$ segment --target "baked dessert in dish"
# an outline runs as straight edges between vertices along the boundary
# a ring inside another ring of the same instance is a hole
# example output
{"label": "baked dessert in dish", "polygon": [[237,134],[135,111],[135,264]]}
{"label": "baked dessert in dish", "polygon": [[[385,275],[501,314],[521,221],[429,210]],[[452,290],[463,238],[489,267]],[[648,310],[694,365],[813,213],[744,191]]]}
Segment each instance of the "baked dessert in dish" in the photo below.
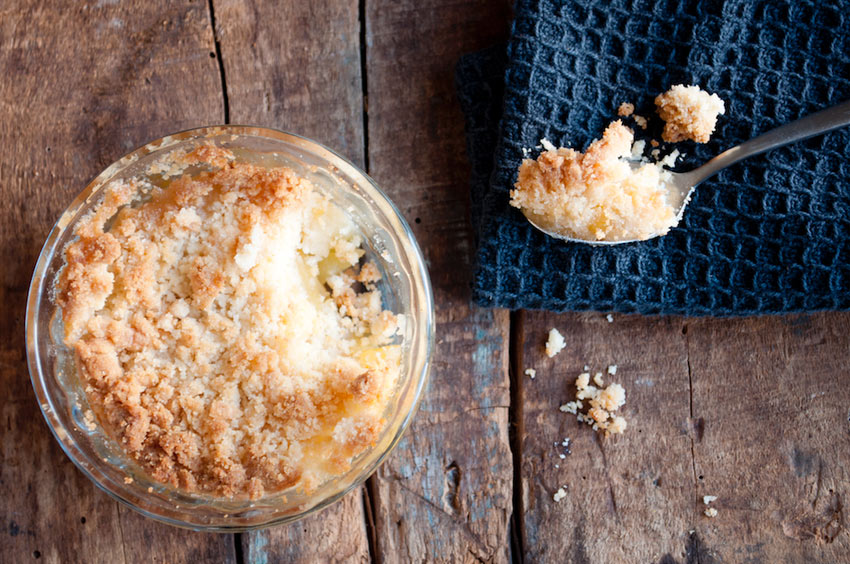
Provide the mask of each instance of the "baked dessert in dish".
{"label": "baked dessert in dish", "polygon": [[385,424],[384,416],[399,376],[401,357],[399,329],[404,319],[384,308],[378,285],[382,273],[364,258],[363,241],[352,219],[310,183],[287,167],[244,163],[230,151],[203,144],[190,152],[170,156],[150,170],[164,180],[156,185],[141,177],[109,184],[102,203],[76,227],[76,238],[64,250],[65,263],[56,282],[56,301],[61,310],[65,346],[74,352],[76,369],[92,410],[85,415],[90,426],[99,426],[152,478],[171,487],[228,498],[256,498],[293,487],[307,492],[349,469],[353,459],[373,446]]}

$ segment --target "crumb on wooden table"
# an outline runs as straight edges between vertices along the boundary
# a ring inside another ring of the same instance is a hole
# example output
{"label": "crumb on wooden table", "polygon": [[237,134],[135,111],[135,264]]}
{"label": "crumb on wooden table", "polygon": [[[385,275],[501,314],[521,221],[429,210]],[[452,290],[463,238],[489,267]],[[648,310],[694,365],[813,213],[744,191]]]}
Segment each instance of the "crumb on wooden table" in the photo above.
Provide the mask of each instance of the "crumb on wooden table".
{"label": "crumb on wooden table", "polygon": [[706,517],[713,518],[717,516],[718,515],[718,511],[714,507],[710,507],[706,509],[705,509],[704,513]]}
{"label": "crumb on wooden table", "polygon": [[548,357],[552,358],[565,348],[566,344],[565,339],[557,329],[551,328],[548,334],[548,339],[545,346],[545,351]]}
{"label": "crumb on wooden table", "polygon": [[533,368],[528,368],[523,372],[527,375],[533,380],[536,376],[536,370]]}

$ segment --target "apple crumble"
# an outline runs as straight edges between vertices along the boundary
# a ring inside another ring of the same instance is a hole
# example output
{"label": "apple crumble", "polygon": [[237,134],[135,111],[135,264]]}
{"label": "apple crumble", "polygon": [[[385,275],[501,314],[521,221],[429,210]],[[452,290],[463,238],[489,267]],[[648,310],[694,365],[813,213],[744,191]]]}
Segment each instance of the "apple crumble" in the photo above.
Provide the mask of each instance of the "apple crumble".
{"label": "apple crumble", "polygon": [[362,239],[352,220],[307,180],[286,167],[264,167],[238,161],[230,151],[206,145],[174,158],[180,166],[166,174],[162,188],[141,177],[109,184],[103,201],[75,230],[77,238],[64,250],[65,264],[57,281],[57,302],[61,309],[65,343],[74,353],[78,372],[96,421],[156,481],[186,490],[219,496],[256,498],[291,487],[309,492],[328,479],[349,470],[352,459],[374,445],[385,423],[383,416],[399,374],[401,355],[397,334],[401,318],[382,308],[382,295],[375,285],[382,277],[376,266],[363,260]]}
{"label": "apple crumble", "polygon": [[546,231],[573,238],[591,241],[615,241],[645,239],[665,233],[677,223],[676,211],[667,201],[663,183],[665,171],[658,165],[650,163],[637,164],[633,169],[630,159],[635,134],[618,120],[609,125],[600,140],[592,141],[585,153],[567,148],[553,148],[541,153],[537,160],[524,159],[519,169],[518,180],[510,194],[512,206],[519,208],[529,220]]}
{"label": "apple crumble", "polygon": [[726,111],[723,100],[715,94],[710,94],[695,86],[674,85],[670,90],[656,97],[655,102],[659,116],[666,122],[662,135],[662,139],[667,142],[678,142],[690,139],[700,143],[706,143],[714,131],[718,117]]}

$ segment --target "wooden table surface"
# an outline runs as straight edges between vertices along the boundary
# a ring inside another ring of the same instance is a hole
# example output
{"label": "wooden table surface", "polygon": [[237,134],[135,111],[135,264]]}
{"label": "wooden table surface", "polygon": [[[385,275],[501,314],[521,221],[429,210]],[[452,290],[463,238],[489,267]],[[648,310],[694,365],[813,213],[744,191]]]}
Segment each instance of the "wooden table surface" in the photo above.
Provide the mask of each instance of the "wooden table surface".
{"label": "wooden table surface", "polygon": [[[461,116],[452,85],[457,57],[506,38],[511,10],[506,0],[345,0],[269,2],[258,0],[100,0],[96,2],[1,0],[0,15],[0,385],[6,396],[2,405],[1,562],[452,562],[821,563],[850,562],[846,504],[850,495],[850,389],[846,365],[850,348],[850,314],[834,313],[726,320],[615,315],[612,324],[602,314],[563,314],[483,309],[469,304],[471,241],[468,219],[468,168]],[[263,125],[303,134],[331,146],[367,170],[407,216],[426,256],[437,296],[437,346],[429,388],[413,425],[393,455],[364,486],[323,512],[297,523],[245,534],[204,534],[177,529],[146,519],[109,498],[78,472],[50,434],[33,397],[25,361],[24,324],[26,291],[41,244],[62,210],[96,173],[122,154],[147,141],[178,130],[223,122]],[[582,366],[620,365],[616,379],[626,387],[629,430],[621,437],[603,439],[559,410]],[[554,325],[567,337],[568,347],[553,360],[542,354],[546,331]],[[716,495],[717,518],[704,517],[702,495]],[[554,443],[571,437],[571,454],[560,460]],[[566,498],[555,504],[552,493],[566,484]],[[526,367],[536,367],[536,380],[521,375]]]}

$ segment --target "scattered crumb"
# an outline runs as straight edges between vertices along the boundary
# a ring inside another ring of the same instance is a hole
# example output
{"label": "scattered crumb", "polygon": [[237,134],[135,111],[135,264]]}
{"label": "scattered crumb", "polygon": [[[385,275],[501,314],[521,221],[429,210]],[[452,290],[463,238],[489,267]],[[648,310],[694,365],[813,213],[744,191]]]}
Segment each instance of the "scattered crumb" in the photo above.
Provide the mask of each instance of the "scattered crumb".
{"label": "scattered crumb", "polygon": [[637,160],[641,159],[645,149],[646,142],[642,140],[638,140],[633,143],[631,150],[631,158]]}
{"label": "scattered crumb", "polygon": [[618,115],[622,117],[628,117],[632,115],[635,109],[634,104],[624,102],[619,106],[618,111]]}
{"label": "scattered crumb", "polygon": [[540,143],[543,149],[547,151],[554,151],[558,149],[548,140],[544,138],[545,139],[541,139]]}
{"label": "scattered crumb", "polygon": [[307,491],[349,470],[351,460],[376,443],[401,365],[401,350],[393,341],[399,322],[390,311],[383,311],[381,294],[373,285],[381,277],[375,265],[361,263],[363,239],[350,216],[293,169],[237,163],[233,152],[203,144],[186,156],[187,165],[212,165],[213,172],[179,174],[166,189],[151,187],[144,202],[133,202],[148,181],[143,177],[111,182],[104,191],[103,201],[76,227],[76,239],[64,248],[65,263],[56,283],[56,302],[61,307],[65,344],[73,350],[77,372],[93,412],[84,414],[87,427],[92,420],[158,483],[228,498],[244,495],[254,498],[295,486]]}
{"label": "scattered crumb", "polygon": [[[590,385],[590,376],[589,372],[583,372],[576,378],[576,399],[560,406],[559,411],[576,415],[578,421],[589,425],[596,431],[601,430],[607,434],[621,434],[627,429],[627,422],[625,418],[615,413],[625,404],[625,389],[619,384],[614,383],[603,388],[604,383],[602,373],[596,373],[593,379],[594,385]],[[588,408],[586,412],[581,411],[584,407],[583,400],[588,400]]]}
{"label": "scattered crumb", "polygon": [[132,484],[133,482],[134,481],[132,477],[124,477],[123,481],[124,481],[125,484]]}
{"label": "scattered crumb", "polygon": [[703,497],[703,504],[708,505],[717,499],[717,496],[706,495],[704,496]]}
{"label": "scattered crumb", "polygon": [[705,509],[704,513],[706,517],[712,518],[716,517],[718,514],[718,510],[712,507],[708,507],[710,508]]}
{"label": "scattered crumb", "polygon": [[648,120],[644,117],[636,114],[632,116],[632,117],[637,124],[641,129],[646,130],[648,125]]}
{"label": "scattered crumb", "polygon": [[148,493],[152,493],[153,491],[153,487],[148,487],[147,490]]}
{"label": "scattered crumb", "polygon": [[590,371],[589,370],[589,366],[588,365],[584,365],[583,367],[583,371],[586,372]]}
{"label": "scattered crumb", "polygon": [[557,329],[551,328],[549,332],[547,341],[545,347],[547,356],[551,358],[558,354],[567,345],[563,337]]}
{"label": "scattered crumb", "polygon": [[618,367],[618,365],[609,365],[607,369],[607,373],[610,375],[616,375]]}
{"label": "scattered crumb", "polygon": [[650,145],[654,148],[659,146],[660,144],[657,140],[653,139],[650,140]]}
{"label": "scattered crumb", "polygon": [[527,368],[524,373],[530,377],[533,380],[536,376],[536,370],[533,368]]}
{"label": "scattered crumb", "polygon": [[565,496],[566,498],[566,486],[563,486],[558,489],[553,496],[554,501],[557,502],[561,501]]}
{"label": "scattered crumb", "polygon": [[612,323],[614,320],[613,315],[609,313],[609,314],[606,315],[606,318],[607,322]]}
{"label": "scattered crumb", "polygon": [[680,84],[674,86],[666,92],[656,97],[655,102],[660,117],[666,122],[662,135],[663,140],[669,142],[677,142],[689,139],[701,143],[706,143],[714,131],[718,116],[725,113],[724,101],[715,94],[710,94],[702,90],[697,86],[685,86]]}

